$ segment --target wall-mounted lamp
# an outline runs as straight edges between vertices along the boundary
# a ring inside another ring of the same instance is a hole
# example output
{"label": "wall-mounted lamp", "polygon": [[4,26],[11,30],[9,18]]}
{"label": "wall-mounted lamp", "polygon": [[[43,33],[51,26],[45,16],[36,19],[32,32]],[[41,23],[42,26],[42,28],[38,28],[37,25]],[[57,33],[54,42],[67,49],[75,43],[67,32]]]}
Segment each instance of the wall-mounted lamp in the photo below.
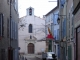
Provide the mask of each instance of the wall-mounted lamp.
{"label": "wall-mounted lamp", "polygon": [[57,22],[59,25],[60,21],[60,18],[58,17]]}

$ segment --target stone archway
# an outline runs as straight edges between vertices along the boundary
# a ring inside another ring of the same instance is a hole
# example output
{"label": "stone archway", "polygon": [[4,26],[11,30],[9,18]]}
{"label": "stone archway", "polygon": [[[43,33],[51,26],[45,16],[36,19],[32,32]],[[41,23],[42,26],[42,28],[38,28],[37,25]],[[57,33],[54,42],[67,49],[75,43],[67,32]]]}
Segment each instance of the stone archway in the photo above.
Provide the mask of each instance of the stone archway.
{"label": "stone archway", "polygon": [[28,46],[28,54],[34,54],[34,44],[33,43],[29,43]]}

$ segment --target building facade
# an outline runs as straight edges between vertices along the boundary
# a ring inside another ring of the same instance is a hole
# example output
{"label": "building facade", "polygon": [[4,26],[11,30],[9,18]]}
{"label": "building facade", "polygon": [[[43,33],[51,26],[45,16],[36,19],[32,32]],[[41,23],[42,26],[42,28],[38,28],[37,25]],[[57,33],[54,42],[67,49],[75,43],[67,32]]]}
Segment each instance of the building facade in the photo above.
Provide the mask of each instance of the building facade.
{"label": "building facade", "polygon": [[59,44],[54,41],[59,41],[59,25],[57,21],[59,10],[59,3],[58,5],[59,0],[57,3],[57,6],[54,8],[49,12],[45,15],[46,19],[45,21],[46,25],[46,35],[50,34],[49,33],[48,29],[49,27],[51,31],[53,36],[54,40],[49,40],[48,38],[47,42],[48,40],[48,52],[53,51],[51,52],[55,52],[56,55],[59,60],[59,52],[60,48],[59,50]]}
{"label": "building facade", "polygon": [[66,8],[67,10],[67,6],[66,2],[67,4],[66,0],[59,0],[59,17],[60,23],[59,21],[59,26],[60,30],[59,28],[60,35],[59,33],[60,39],[60,59],[62,60],[66,60],[66,58],[67,54],[66,56],[67,49],[67,45],[66,47],[67,43],[66,40],[67,42],[67,32],[66,34],[67,30],[67,23],[66,25],[67,20],[65,19],[67,19],[67,15],[65,14],[67,14],[66,10],[67,12]]}
{"label": "building facade", "polygon": [[[18,60],[18,1],[16,0],[11,1],[9,0],[0,0],[0,60]],[[13,26],[11,22],[13,21]],[[11,30],[14,29],[13,31]]]}
{"label": "building facade", "polygon": [[67,17],[67,51],[68,49],[67,54],[67,59],[70,60],[74,60],[74,21],[73,17],[74,17],[72,13],[73,13],[73,0],[69,0],[68,2],[67,0],[67,15],[66,13]]}
{"label": "building facade", "polygon": [[45,20],[41,18],[34,15],[34,8],[30,7],[26,9],[27,13],[27,15],[19,19],[19,43],[20,51],[19,51],[21,58],[23,57],[27,59],[34,58],[38,56],[41,56],[41,53],[44,52],[45,52],[46,46],[46,41],[42,40],[45,38]]}
{"label": "building facade", "polygon": [[74,21],[74,41],[75,39],[74,44],[75,42],[74,48],[75,46],[74,50],[75,54],[73,55],[75,55],[74,60],[80,60],[80,56],[79,58],[80,53],[79,50],[80,50],[79,46],[80,42],[79,39],[80,41],[80,0],[73,0],[73,9]]}

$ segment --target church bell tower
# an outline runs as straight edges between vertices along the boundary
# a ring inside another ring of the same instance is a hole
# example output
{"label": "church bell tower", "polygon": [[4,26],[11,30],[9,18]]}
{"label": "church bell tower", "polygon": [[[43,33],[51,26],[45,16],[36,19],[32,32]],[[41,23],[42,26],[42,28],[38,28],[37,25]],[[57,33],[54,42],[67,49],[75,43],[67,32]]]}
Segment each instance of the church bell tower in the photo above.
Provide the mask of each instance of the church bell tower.
{"label": "church bell tower", "polygon": [[34,8],[30,7],[27,9],[27,16],[34,16]]}

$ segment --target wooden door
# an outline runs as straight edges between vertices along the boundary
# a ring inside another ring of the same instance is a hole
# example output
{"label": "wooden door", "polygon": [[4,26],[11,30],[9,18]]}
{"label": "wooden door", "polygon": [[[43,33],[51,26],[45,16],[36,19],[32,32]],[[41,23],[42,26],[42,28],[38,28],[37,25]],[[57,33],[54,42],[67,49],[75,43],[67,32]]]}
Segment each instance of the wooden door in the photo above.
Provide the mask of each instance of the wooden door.
{"label": "wooden door", "polygon": [[76,47],[77,57],[76,55],[77,59],[78,60],[80,60],[80,27],[78,27],[77,30],[77,34],[76,45],[77,45]]}
{"label": "wooden door", "polygon": [[34,44],[33,43],[29,43],[28,46],[28,54],[34,54]]}

